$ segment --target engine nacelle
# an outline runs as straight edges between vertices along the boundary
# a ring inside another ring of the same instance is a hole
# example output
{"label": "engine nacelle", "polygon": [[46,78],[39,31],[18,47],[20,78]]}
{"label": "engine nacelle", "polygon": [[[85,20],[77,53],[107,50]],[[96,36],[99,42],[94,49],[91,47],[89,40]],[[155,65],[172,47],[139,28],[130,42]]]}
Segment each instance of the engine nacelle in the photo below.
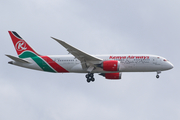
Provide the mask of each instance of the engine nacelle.
{"label": "engine nacelle", "polygon": [[108,71],[120,71],[120,61],[112,60],[108,60],[110,61],[104,61],[102,64],[102,66],[103,70]]}
{"label": "engine nacelle", "polygon": [[107,79],[121,79],[122,73],[100,73],[102,74],[98,74],[103,76]]}

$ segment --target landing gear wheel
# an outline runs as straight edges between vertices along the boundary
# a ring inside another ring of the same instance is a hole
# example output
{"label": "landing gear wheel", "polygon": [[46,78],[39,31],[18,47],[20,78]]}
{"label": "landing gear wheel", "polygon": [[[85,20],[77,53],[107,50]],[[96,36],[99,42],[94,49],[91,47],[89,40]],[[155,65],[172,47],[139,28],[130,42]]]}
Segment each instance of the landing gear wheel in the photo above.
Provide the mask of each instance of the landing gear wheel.
{"label": "landing gear wheel", "polygon": [[95,80],[95,78],[92,78],[91,81],[94,82]]}
{"label": "landing gear wheel", "polygon": [[95,81],[94,74],[93,73],[89,73],[84,76],[87,78],[87,82],[89,83],[90,81],[94,82]]}
{"label": "landing gear wheel", "polygon": [[156,75],[157,80],[159,77],[159,75]]}
{"label": "landing gear wheel", "polygon": [[87,77],[87,81],[89,84],[91,80],[88,78]]}
{"label": "landing gear wheel", "polygon": [[93,77],[95,75],[93,73],[89,73],[88,75],[89,77]]}
{"label": "landing gear wheel", "polygon": [[158,75],[162,72],[161,71],[157,71],[156,79],[157,77],[157,80],[160,76]]}

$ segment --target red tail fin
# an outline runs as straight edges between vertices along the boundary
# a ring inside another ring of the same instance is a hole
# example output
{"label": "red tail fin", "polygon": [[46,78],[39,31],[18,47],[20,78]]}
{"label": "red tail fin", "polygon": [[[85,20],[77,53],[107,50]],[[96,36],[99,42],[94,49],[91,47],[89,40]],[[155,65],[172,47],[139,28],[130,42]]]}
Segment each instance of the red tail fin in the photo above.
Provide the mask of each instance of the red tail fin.
{"label": "red tail fin", "polygon": [[40,54],[37,54],[26,42],[22,39],[23,38],[19,36],[16,32],[12,31],[8,31],[10,35],[12,40],[17,53],[20,58],[24,58],[31,57],[39,55]]}

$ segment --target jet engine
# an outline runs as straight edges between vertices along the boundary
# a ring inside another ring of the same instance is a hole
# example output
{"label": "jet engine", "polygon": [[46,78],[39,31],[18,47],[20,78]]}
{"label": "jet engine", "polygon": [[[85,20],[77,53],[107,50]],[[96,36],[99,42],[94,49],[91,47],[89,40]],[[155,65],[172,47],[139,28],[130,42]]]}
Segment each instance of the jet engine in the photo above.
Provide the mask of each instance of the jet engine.
{"label": "jet engine", "polygon": [[107,79],[121,79],[122,73],[100,73],[102,74],[98,74],[103,76]]}
{"label": "jet engine", "polygon": [[108,60],[110,61],[105,61],[101,64],[101,68],[102,67],[104,71],[120,71],[120,61],[112,60]]}

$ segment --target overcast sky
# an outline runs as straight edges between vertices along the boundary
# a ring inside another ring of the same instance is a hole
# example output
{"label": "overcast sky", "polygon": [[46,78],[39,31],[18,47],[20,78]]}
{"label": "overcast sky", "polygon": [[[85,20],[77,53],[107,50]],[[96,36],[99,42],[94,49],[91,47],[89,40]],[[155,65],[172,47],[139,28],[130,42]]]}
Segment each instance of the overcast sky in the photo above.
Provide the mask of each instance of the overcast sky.
{"label": "overcast sky", "polygon": [[[0,65],[0,120],[121,120],[180,120],[180,81],[179,77],[180,65],[179,58],[180,46],[180,1],[178,0],[115,0],[91,0],[87,1],[79,0],[1,0],[0,3],[0,56],[1,60]],[[153,54],[162,56],[166,58],[174,64],[173,70],[162,72],[160,79],[156,79],[156,73],[122,73],[122,79],[118,81],[108,80],[99,75],[95,75],[96,82],[88,84],[85,78],[85,74],[55,74],[32,70],[10,65],[6,62],[12,61],[4,55],[7,54],[17,56],[11,40],[7,31],[14,30],[34,48],[39,53],[45,55],[62,54],[67,55],[68,53],[64,48],[50,37],[52,36],[61,39],[74,46],[88,53],[93,54]]]}

